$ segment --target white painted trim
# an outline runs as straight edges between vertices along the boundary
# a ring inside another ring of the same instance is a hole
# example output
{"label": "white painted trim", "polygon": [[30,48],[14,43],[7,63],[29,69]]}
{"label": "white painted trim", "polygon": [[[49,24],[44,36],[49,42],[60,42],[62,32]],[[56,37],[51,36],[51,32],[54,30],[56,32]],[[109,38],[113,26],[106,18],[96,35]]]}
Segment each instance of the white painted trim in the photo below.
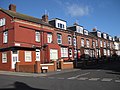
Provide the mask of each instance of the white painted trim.
{"label": "white painted trim", "polygon": [[73,62],[65,62],[62,64],[73,64]]}
{"label": "white painted trim", "polygon": [[55,65],[52,63],[50,64],[40,64],[41,66],[50,65]]}

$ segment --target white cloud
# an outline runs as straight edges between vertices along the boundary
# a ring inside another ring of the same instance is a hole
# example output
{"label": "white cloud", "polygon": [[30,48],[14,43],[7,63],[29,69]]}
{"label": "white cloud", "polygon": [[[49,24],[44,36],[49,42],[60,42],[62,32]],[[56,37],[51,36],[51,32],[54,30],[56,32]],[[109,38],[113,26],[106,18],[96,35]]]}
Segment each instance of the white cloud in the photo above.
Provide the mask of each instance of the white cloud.
{"label": "white cloud", "polygon": [[87,6],[85,6],[74,4],[70,5],[68,5],[67,8],[67,13],[74,17],[83,16],[88,15],[90,10],[89,11],[89,7]]}

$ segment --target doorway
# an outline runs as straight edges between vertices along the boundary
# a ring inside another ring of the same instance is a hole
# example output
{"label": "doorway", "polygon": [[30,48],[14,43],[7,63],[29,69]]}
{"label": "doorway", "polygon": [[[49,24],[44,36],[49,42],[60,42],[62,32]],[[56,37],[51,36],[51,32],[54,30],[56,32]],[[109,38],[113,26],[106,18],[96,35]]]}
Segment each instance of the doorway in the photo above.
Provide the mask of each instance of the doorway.
{"label": "doorway", "polygon": [[11,50],[12,58],[12,69],[15,69],[15,66],[16,62],[20,61],[18,59],[18,51],[16,50],[12,51]]}

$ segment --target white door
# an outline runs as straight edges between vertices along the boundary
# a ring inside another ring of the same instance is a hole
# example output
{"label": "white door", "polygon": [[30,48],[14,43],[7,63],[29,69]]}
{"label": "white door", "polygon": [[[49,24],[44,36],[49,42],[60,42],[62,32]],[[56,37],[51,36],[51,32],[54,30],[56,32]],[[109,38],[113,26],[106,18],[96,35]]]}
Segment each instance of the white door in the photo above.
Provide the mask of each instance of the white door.
{"label": "white door", "polygon": [[38,49],[36,49],[36,61],[40,61],[40,50]]}
{"label": "white door", "polygon": [[15,65],[18,60],[18,51],[14,50],[16,51],[13,51],[11,52],[12,56],[12,69],[15,69]]}

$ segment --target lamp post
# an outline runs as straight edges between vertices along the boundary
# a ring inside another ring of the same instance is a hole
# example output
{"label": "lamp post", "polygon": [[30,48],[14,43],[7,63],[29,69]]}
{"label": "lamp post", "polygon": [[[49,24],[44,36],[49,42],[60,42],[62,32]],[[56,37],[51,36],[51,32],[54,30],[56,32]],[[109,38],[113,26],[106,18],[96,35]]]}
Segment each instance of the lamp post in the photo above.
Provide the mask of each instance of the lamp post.
{"label": "lamp post", "polygon": [[75,65],[77,68],[77,51],[76,44],[77,46],[76,41],[76,31],[75,31],[73,36],[73,40],[74,50],[74,55]]}

